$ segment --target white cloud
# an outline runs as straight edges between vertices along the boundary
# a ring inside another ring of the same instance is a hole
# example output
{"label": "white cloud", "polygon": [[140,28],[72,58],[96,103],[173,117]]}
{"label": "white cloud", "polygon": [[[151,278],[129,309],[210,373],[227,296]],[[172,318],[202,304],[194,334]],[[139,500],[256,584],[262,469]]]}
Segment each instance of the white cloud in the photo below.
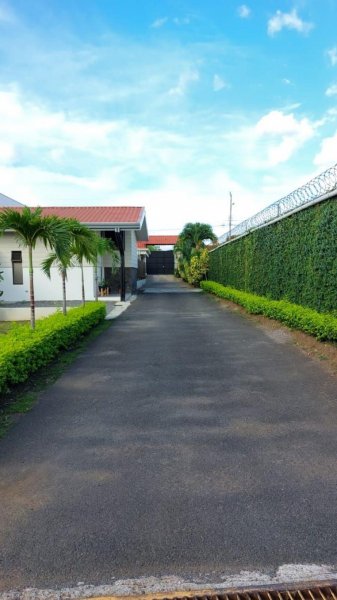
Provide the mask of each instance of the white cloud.
{"label": "white cloud", "polygon": [[0,138],[8,140],[18,148],[31,150],[48,148],[53,149],[58,148],[75,150],[101,154],[109,143],[110,136],[114,135],[123,127],[122,123],[111,121],[77,120],[63,112],[50,112],[40,105],[25,102],[21,97],[18,91],[13,90],[0,92]]}
{"label": "white cloud", "polygon": [[160,28],[165,24],[168,22],[168,17],[163,17],[155,20],[151,25],[152,28]]}
{"label": "white cloud", "polygon": [[319,153],[315,156],[314,160],[314,164],[322,169],[329,167],[336,162],[337,150],[337,130],[335,134],[322,140]]}
{"label": "white cloud", "polygon": [[191,18],[189,17],[175,17],[173,20],[173,22],[174,24],[180,26],[182,25],[186,25],[190,24],[191,20]]}
{"label": "white cloud", "polygon": [[213,78],[213,90],[216,92],[226,88],[228,89],[229,88],[229,84],[221,77],[217,74],[215,74]]}
{"label": "white cloud", "polygon": [[337,115],[337,108],[333,107],[334,108],[330,108],[327,112],[328,117],[330,117],[330,120],[335,120],[335,119]]}
{"label": "white cloud", "polygon": [[337,95],[337,83],[335,83],[328,87],[325,93],[328,97],[332,96]]}
{"label": "white cloud", "polygon": [[294,9],[289,13],[282,13],[279,9],[274,16],[269,19],[268,24],[268,33],[271,37],[285,28],[289,29],[293,29],[300,33],[307,34],[314,26],[312,23],[303,21],[298,15],[296,9]]}
{"label": "white cloud", "polygon": [[251,13],[251,10],[247,5],[243,4],[244,5],[239,6],[237,10],[239,17],[244,19],[250,17]]}
{"label": "white cloud", "polygon": [[337,46],[334,47],[327,51],[327,54],[330,60],[331,66],[333,66],[337,65]]}
{"label": "white cloud", "polygon": [[[185,135],[134,124],[125,119],[98,121],[76,117],[63,111],[52,111],[41,103],[28,101],[15,87],[0,94],[0,139],[7,140],[0,145],[0,171],[1,191],[29,204],[103,204],[144,205],[147,210],[150,229],[170,228],[180,230],[186,221],[190,220],[192,206],[194,219],[218,225],[226,220],[223,208],[223,196],[230,189],[241,201],[236,205],[235,219],[239,220],[256,211],[264,203],[274,200],[261,194],[261,190],[252,191],[250,187],[241,183],[218,166],[224,161],[224,142],[219,140],[219,131],[208,130],[204,137],[199,130],[195,137],[189,130]],[[145,185],[140,185],[143,177]]]}
{"label": "white cloud", "polygon": [[181,74],[178,81],[177,85],[171,88],[168,93],[171,96],[183,96],[185,95],[190,84],[199,80],[199,74],[197,70],[193,69],[188,69]]}
{"label": "white cloud", "polygon": [[13,145],[13,144],[5,142],[0,140],[0,165],[3,164],[10,164],[13,162],[15,155],[15,149]]}
{"label": "white cloud", "polygon": [[178,26],[181,26],[190,24],[191,20],[191,18],[186,16],[187,17],[174,17],[173,19],[169,19],[166,15],[166,17],[159,18],[154,21],[151,25],[151,28],[159,28],[163,27],[166,23],[171,22]]}
{"label": "white cloud", "polygon": [[282,81],[282,83],[286,85],[290,85],[292,84],[291,80],[287,79],[288,78],[283,78]]}
{"label": "white cloud", "polygon": [[246,164],[246,167],[255,170],[259,170],[268,168],[285,163],[293,156],[296,151],[315,135],[316,124],[306,118],[298,119],[292,114],[287,114],[278,110],[274,110],[261,117],[255,125],[245,128],[239,132],[237,138],[241,148],[241,161]]}
{"label": "white cloud", "polygon": [[314,135],[314,125],[306,118],[297,120],[293,114],[285,114],[280,111],[272,111],[259,120],[255,127],[255,132],[258,137],[270,136],[275,142],[269,147],[267,152],[270,163],[274,165],[289,159],[295,151]]}

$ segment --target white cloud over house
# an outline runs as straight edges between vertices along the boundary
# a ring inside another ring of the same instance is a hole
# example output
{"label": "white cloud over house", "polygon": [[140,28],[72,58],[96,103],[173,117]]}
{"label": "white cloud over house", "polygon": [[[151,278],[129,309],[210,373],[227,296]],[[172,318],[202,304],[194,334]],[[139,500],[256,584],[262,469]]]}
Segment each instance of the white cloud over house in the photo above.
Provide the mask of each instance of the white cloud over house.
{"label": "white cloud over house", "polygon": [[268,22],[267,29],[269,35],[272,36],[282,31],[282,29],[288,29],[297,31],[299,33],[308,34],[313,27],[314,27],[313,23],[307,22],[300,18],[295,8],[291,12],[287,13],[277,10],[276,14],[271,17]]}

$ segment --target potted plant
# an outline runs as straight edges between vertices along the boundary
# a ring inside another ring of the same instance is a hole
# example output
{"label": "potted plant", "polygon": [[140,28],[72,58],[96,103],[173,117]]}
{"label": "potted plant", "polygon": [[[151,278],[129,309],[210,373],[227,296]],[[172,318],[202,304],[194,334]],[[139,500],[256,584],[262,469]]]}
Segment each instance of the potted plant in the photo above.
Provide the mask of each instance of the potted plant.
{"label": "potted plant", "polygon": [[98,283],[99,291],[100,296],[108,296],[110,292],[110,288],[108,282],[105,280],[103,280]]}

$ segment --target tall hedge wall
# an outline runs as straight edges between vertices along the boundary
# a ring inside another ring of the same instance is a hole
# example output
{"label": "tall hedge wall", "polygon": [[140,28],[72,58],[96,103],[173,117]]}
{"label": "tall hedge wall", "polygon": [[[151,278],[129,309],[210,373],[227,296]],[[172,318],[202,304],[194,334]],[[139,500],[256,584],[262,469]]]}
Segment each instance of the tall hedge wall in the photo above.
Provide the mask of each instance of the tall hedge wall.
{"label": "tall hedge wall", "polygon": [[337,310],[337,197],[300,211],[275,223],[257,230],[239,239],[222,246],[210,253],[209,279],[242,290],[251,292],[277,300],[284,299],[325,312]]}

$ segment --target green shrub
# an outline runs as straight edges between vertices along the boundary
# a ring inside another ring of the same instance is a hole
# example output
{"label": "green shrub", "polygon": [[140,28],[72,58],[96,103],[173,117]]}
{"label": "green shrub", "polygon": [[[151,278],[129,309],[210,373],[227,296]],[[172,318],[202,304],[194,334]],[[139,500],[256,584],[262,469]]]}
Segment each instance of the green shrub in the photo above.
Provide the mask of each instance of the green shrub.
{"label": "green shrub", "polygon": [[243,237],[226,244],[210,252],[209,279],[234,288],[279,300],[286,298],[291,302],[323,312],[330,312],[337,309],[337,201],[335,197],[300,211],[277,222],[256,230]]}
{"label": "green shrub", "polygon": [[37,321],[35,330],[32,330],[28,324],[23,326],[12,328],[8,334],[1,339],[0,356],[0,392],[5,391],[10,385],[25,381],[31,373],[50,362],[60,351],[68,349],[83,335],[105,318],[105,304],[98,302],[93,302],[70,310],[66,316],[58,312],[46,318]]}
{"label": "green shrub", "polygon": [[199,286],[200,281],[204,279],[208,270],[209,260],[209,254],[207,248],[203,248],[194,254],[193,254],[190,260],[189,267],[187,273],[187,282],[193,285]]}
{"label": "green shrub", "polygon": [[269,299],[265,297],[256,295],[231,288],[212,281],[203,281],[200,285],[203,290],[225,299],[230,300],[244,307],[249,312],[253,314],[261,314],[273,319],[279,320],[292,328],[300,330],[312,335],[321,340],[337,341],[337,317],[331,314],[323,314],[309,308],[294,304],[284,300],[278,301]]}

